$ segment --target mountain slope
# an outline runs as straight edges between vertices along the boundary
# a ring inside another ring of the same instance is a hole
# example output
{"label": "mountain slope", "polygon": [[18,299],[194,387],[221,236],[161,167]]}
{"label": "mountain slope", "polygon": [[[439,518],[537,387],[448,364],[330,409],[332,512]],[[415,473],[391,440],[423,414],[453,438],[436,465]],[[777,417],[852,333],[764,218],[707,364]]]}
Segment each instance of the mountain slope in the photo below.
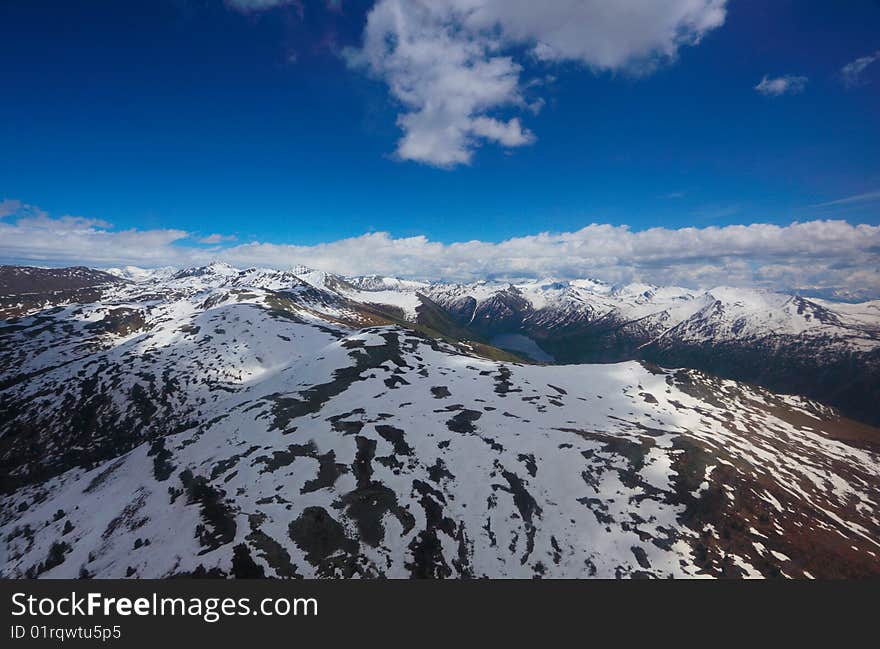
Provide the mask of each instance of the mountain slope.
{"label": "mountain slope", "polygon": [[440,341],[345,296],[352,282],[315,281],[214,265],[107,289],[97,302],[66,305],[7,321],[0,328],[0,469],[2,473],[0,571],[5,577],[161,577],[185,575],[296,577],[687,577],[854,577],[880,574],[880,463],[877,430],[841,419],[825,406],[689,371],[670,371],[634,362],[607,365],[539,366],[480,358],[480,347],[455,337]]}
{"label": "mountain slope", "polygon": [[84,267],[76,267],[53,269],[19,266],[4,266],[0,267],[0,318],[9,318],[58,305],[79,301],[94,301],[99,299],[104,289],[122,283],[122,279],[109,273]]}
{"label": "mountain slope", "polygon": [[566,363],[613,362],[640,359],[668,366],[697,368],[720,376],[751,382],[779,391],[806,395],[838,407],[848,415],[870,423],[880,423],[880,413],[875,406],[880,396],[880,301],[846,304],[756,290],[719,287],[706,291],[636,284],[615,287],[593,280],[562,281],[548,280],[513,285],[482,282],[468,285],[434,284],[418,292],[446,310],[459,326],[500,346],[519,350],[537,360]]}
{"label": "mountain slope", "polygon": [[105,272],[85,267],[73,267],[56,269],[52,268],[40,268],[24,266],[0,266],[0,296],[4,297],[40,293],[50,293],[56,291],[79,289],[118,283],[119,279],[113,275]]}

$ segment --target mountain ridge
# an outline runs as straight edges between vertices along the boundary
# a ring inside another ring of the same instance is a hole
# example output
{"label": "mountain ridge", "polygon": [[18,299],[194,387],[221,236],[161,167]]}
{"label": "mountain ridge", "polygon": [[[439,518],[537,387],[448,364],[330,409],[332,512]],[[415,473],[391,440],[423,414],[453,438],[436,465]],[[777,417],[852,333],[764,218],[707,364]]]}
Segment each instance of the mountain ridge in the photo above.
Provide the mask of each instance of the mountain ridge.
{"label": "mountain ridge", "polygon": [[314,275],[314,284],[273,271],[236,271],[216,265],[145,281],[104,284],[94,299],[68,301],[3,320],[0,335],[0,571],[4,577],[169,577],[173,576],[372,577],[853,577],[879,574],[880,431],[842,418],[825,405],[688,370],[668,370],[638,361],[601,365],[549,365],[494,358],[492,348],[424,325],[426,313],[440,330],[453,327],[447,312],[428,299],[415,310],[422,323],[407,321],[404,311],[347,298],[364,290],[343,279]]}
{"label": "mountain ridge", "polygon": [[[276,290],[314,288],[313,297],[321,302],[320,292],[348,302],[356,310],[367,310],[406,326],[425,327],[428,334],[489,345],[494,341],[515,355],[543,362],[584,363],[641,360],[674,367],[690,367],[728,378],[755,383],[776,391],[799,394],[823,401],[864,422],[880,424],[880,412],[873,406],[880,397],[880,301],[844,303],[754,289],[719,286],[704,290],[636,283],[613,285],[595,279],[563,280],[552,278],[519,283],[481,281],[468,284],[430,283],[378,276],[344,277],[298,265],[286,271],[253,267],[241,270],[219,261],[206,266],[180,270],[109,269],[113,275],[144,285],[201,276],[225,284]],[[1,313],[14,316],[17,312],[7,307]]]}

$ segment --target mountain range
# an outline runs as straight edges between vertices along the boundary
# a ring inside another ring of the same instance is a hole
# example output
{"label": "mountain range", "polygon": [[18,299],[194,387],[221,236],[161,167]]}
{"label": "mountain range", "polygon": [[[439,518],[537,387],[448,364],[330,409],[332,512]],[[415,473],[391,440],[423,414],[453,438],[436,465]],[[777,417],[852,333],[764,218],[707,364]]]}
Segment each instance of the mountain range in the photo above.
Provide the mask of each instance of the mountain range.
{"label": "mountain range", "polygon": [[420,282],[380,277],[342,277],[306,268],[241,270],[219,263],[179,270],[0,267],[0,574],[5,577],[748,577],[860,577],[880,574],[880,432],[876,428],[880,302],[846,304],[733,287],[698,290],[637,284],[614,286],[595,280],[457,284]]}

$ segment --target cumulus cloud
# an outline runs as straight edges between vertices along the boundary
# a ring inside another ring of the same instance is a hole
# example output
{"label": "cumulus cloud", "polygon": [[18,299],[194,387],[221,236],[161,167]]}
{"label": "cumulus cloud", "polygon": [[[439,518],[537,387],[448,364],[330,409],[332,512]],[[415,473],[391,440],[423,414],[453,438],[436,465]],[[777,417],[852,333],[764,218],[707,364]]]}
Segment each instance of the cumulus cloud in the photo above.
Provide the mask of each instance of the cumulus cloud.
{"label": "cumulus cloud", "polygon": [[841,70],[841,77],[844,84],[848,87],[853,87],[864,84],[863,74],[866,68],[880,59],[880,50],[863,57],[858,58],[842,67]]}
{"label": "cumulus cloud", "polygon": [[474,150],[487,140],[509,148],[531,144],[536,138],[511,112],[527,109],[533,112],[543,104],[540,98],[527,99],[524,91],[535,86],[522,79],[524,58],[550,63],[576,62],[594,70],[643,74],[665,61],[674,60],[681,46],[697,44],[703,36],[725,22],[725,0],[580,0],[379,0],[369,13],[361,47],[345,51],[350,65],[365,69],[388,84],[391,95],[403,108],[397,122],[403,133],[396,151],[399,158],[444,167],[470,163]]}
{"label": "cumulus cloud", "polygon": [[753,88],[759,93],[766,96],[776,97],[784,95],[790,95],[802,93],[805,89],[808,79],[807,77],[803,76],[785,75],[775,78],[764,75],[763,79]]}
{"label": "cumulus cloud", "polygon": [[504,120],[487,116],[486,112],[508,106],[522,106],[524,102],[519,86],[520,66],[509,56],[498,54],[501,42],[491,36],[475,37],[464,34],[456,27],[456,14],[446,2],[381,0],[369,14],[362,49],[348,51],[349,62],[353,65],[365,67],[388,83],[391,93],[406,109],[397,122],[405,134],[398,144],[397,153],[401,159],[418,161],[446,167],[469,162],[474,148],[482,138],[497,141],[507,146],[518,146],[529,143],[534,137],[514,119]]}
{"label": "cumulus cloud", "polygon": [[97,220],[18,212],[13,218],[0,221],[0,260],[15,263],[160,266],[202,265],[216,258],[241,267],[256,265],[285,268],[300,264],[346,275],[379,274],[430,280],[469,281],[480,279],[563,278],[594,277],[611,282],[645,281],[651,283],[704,287],[725,284],[880,297],[880,226],[851,224],[838,220],[813,221],[786,225],[758,224],[697,228],[633,230],[626,226],[591,224],[575,232],[541,233],[494,242],[476,240],[450,243],[434,242],[423,236],[396,238],[383,231],[310,246],[257,242],[207,247],[194,244],[189,233],[178,229],[117,230]]}

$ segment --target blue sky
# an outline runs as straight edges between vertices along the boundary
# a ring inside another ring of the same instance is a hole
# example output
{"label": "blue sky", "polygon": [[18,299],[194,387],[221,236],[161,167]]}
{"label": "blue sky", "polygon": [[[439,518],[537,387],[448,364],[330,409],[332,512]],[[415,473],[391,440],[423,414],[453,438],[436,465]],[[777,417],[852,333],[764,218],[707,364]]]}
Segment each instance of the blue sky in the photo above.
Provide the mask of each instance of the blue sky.
{"label": "blue sky", "polygon": [[[381,230],[394,239],[421,236],[444,245],[472,239],[493,243],[543,232],[572,233],[594,222],[633,230],[699,228],[835,219],[854,225],[880,225],[880,59],[880,3],[866,0],[839,2],[705,0],[705,13],[673,24],[682,38],[653,34],[651,17],[633,26],[612,16],[612,52],[590,43],[605,36],[582,29],[567,41],[549,32],[550,56],[538,49],[543,33],[519,35],[523,24],[489,7],[489,21],[501,16],[493,35],[477,26],[469,43],[498,36],[503,51],[485,57],[505,56],[515,71],[512,87],[464,114],[442,117],[440,127],[472,129],[464,141],[407,150],[402,138],[436,136],[398,121],[435,100],[432,88],[408,87],[418,98],[402,99],[393,84],[419,82],[435,72],[431,60],[403,73],[389,56],[370,60],[368,15],[381,13],[368,1],[180,0],[56,2],[9,0],[0,6],[0,196],[53,218],[69,215],[112,223],[112,230],[184,230],[190,238],[170,244],[198,247],[197,238],[218,232],[241,243],[311,246]],[[418,26],[427,30],[440,22],[463,31],[471,26],[452,10]],[[848,77],[841,70],[859,59],[870,60]],[[468,160],[449,164],[438,146]],[[500,125],[509,129],[503,137],[480,135]],[[776,93],[756,89],[765,77]],[[7,226],[23,214],[8,209]],[[671,16],[682,2],[667,0]],[[547,3],[565,13],[568,2]]]}

